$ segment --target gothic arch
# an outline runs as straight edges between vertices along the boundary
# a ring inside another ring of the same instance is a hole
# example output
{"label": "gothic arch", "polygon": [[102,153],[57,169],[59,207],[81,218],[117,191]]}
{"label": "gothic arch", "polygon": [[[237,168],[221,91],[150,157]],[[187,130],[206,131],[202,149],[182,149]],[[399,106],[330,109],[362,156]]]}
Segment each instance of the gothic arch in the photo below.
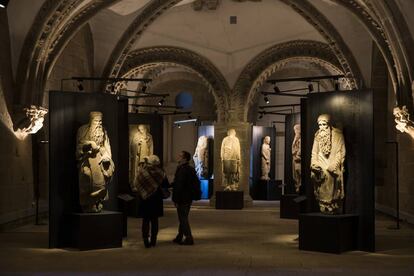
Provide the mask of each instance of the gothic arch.
{"label": "gothic arch", "polygon": [[135,50],[129,53],[121,68],[119,68],[118,73],[119,76],[127,76],[129,72],[133,71],[137,68],[146,64],[161,63],[169,63],[178,64],[191,69],[204,79],[209,85],[209,89],[215,99],[217,110],[218,121],[226,120],[226,112],[228,105],[227,99],[230,89],[226,80],[219,70],[207,59],[196,53],[182,48],[165,46],[163,47],[152,47]]}
{"label": "gothic arch", "polygon": [[[237,117],[241,120],[247,120],[249,110],[257,93],[257,88],[261,86],[269,75],[275,71],[278,67],[283,66],[283,62],[293,58],[307,59],[324,67],[329,68],[338,73],[345,73],[336,55],[327,44],[321,42],[305,40],[297,40],[276,45],[264,51],[251,60],[249,64],[244,69],[238,78],[233,89],[234,97],[241,99],[242,105],[237,108],[240,112]],[[349,88],[356,88],[355,81],[348,80],[348,84]],[[356,79],[361,78],[360,74],[359,76],[355,76]]]}

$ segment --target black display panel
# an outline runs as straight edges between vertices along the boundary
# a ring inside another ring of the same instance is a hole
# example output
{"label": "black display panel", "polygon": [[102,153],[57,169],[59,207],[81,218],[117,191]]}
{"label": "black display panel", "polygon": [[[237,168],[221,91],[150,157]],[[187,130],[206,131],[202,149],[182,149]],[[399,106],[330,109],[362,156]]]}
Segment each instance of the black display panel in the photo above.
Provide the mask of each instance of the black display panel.
{"label": "black display panel", "polygon": [[285,180],[284,194],[296,194],[294,181],[293,179],[292,156],[292,145],[295,135],[293,127],[297,124],[300,124],[300,113],[290,114],[285,116],[285,140],[284,171],[284,182]]}
{"label": "black display panel", "polygon": [[345,141],[346,151],[344,181],[345,198],[344,203],[344,214],[359,214],[358,229],[358,250],[375,251],[375,245],[374,187],[374,147],[373,124],[373,96],[371,91],[343,91],[341,92],[330,92],[314,94],[310,94],[308,98],[301,101],[302,151],[302,187],[307,198],[301,212],[320,212],[314,196],[313,187],[310,181],[310,163],[312,147],[315,133],[318,129],[317,120],[318,116],[325,113],[331,115],[331,124],[335,127],[342,129]]}
{"label": "black display panel", "polygon": [[267,199],[267,188],[263,187],[266,185],[266,181],[261,179],[261,152],[263,141],[266,135],[270,137],[271,157],[271,166],[269,175],[270,179],[269,181],[274,181],[276,177],[275,172],[276,162],[276,128],[274,127],[253,126],[252,133],[252,137],[251,156],[250,160],[251,164],[250,169],[250,194],[253,199],[262,200]]}
{"label": "black display panel", "polygon": [[104,202],[104,210],[118,211],[117,200],[119,180],[126,177],[128,172],[120,162],[120,148],[124,143],[119,131],[127,127],[127,99],[120,99],[115,95],[100,93],[85,93],[73,92],[51,91],[49,95],[49,153],[50,157],[49,172],[49,248],[69,246],[70,240],[70,221],[68,214],[80,211],[79,198],[78,172],[76,158],[76,137],[79,127],[89,122],[89,112],[94,111],[99,111],[103,113],[103,125],[107,132],[110,141],[112,156],[115,166],[115,172],[108,188],[109,200]]}

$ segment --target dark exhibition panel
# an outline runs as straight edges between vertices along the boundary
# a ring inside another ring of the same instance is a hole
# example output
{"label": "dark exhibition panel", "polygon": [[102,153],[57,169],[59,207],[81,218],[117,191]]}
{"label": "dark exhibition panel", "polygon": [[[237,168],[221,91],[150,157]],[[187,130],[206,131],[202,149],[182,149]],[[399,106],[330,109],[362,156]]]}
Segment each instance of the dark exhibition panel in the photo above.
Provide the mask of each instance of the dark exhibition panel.
{"label": "dark exhibition panel", "polygon": [[206,178],[200,178],[202,193],[202,199],[210,199],[213,193],[214,183],[213,169],[214,167],[214,126],[212,125],[203,125],[198,127],[198,137],[204,136],[208,137],[208,146],[207,144],[208,150],[208,177]]}
{"label": "dark exhibition panel", "polygon": [[[132,157],[130,143],[131,136],[138,131],[138,125],[143,125],[147,126],[148,130],[152,137],[153,145],[153,154],[158,156],[160,160],[161,164],[163,164],[163,120],[162,116],[157,114],[129,113],[128,116],[128,130],[126,135],[126,143],[127,147],[126,151],[127,155],[126,163],[126,167],[129,173],[128,180],[120,184],[120,189],[122,189],[123,193],[133,195],[130,184],[132,180],[130,177],[130,166]],[[127,206],[129,216],[138,217],[138,200],[135,196],[133,199],[128,201]]]}
{"label": "dark exhibition panel", "polygon": [[[374,165],[373,152],[374,148],[373,125],[373,96],[371,91],[348,91],[346,92],[332,92],[312,94],[306,99],[302,99],[301,107],[302,137],[302,187],[307,198],[303,206],[305,213],[319,213],[319,208],[314,196],[314,189],[310,180],[310,161],[314,136],[318,128],[317,117],[322,114],[330,114],[331,118],[330,125],[342,130],[344,136],[346,152],[344,168],[344,189],[345,193],[344,206],[344,214],[358,216],[357,245],[356,249],[366,251],[374,251],[375,247],[374,208]],[[320,231],[313,231],[312,229],[328,227],[332,220],[338,220],[338,215],[329,215],[328,220],[324,219],[326,225],[321,224],[322,219],[300,219],[300,228],[302,232],[313,233],[320,236],[324,233]],[[310,229],[302,229],[303,224],[309,225]],[[300,237],[300,244],[309,244]],[[306,235],[307,239],[316,238]],[[310,250],[317,250],[317,248],[306,248]],[[310,227],[309,221],[314,225]],[[354,229],[351,225],[348,229]],[[321,214],[317,216],[326,216]]]}
{"label": "dark exhibition panel", "polygon": [[[250,195],[255,200],[278,200],[280,197],[280,193],[281,189],[280,184],[276,180],[275,170],[276,154],[276,128],[274,127],[253,126],[252,133],[252,140],[250,161],[251,163],[250,170]],[[270,136],[270,145],[271,151],[269,180],[265,180],[261,179],[262,173],[262,144],[263,146],[265,136]]]}
{"label": "dark exhibition panel", "polygon": [[[115,172],[108,189],[109,199],[104,202],[104,209],[110,211],[118,211],[118,203],[117,198],[120,179],[127,179],[128,171],[122,168],[120,164],[120,148],[126,142],[121,140],[120,129],[128,126],[122,126],[123,122],[127,123],[127,100],[120,100],[117,96],[101,93],[86,93],[51,91],[49,95],[49,118],[50,123],[49,144],[50,164],[49,171],[50,175],[49,202],[49,244],[50,248],[71,246],[72,236],[71,214],[80,212],[79,197],[78,171],[75,153],[76,149],[76,137],[79,127],[89,122],[89,112],[94,111],[99,111],[103,113],[103,125],[107,132],[110,141],[112,156],[115,166]],[[102,225],[94,225],[94,229],[102,230]]]}

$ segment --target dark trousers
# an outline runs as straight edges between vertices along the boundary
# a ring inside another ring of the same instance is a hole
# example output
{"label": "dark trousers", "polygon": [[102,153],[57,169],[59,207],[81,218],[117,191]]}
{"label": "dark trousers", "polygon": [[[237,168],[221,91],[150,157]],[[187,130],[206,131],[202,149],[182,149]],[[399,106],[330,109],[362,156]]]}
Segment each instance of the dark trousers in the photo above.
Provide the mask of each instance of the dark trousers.
{"label": "dark trousers", "polygon": [[158,232],[158,227],[159,229],[158,222],[158,217],[153,217],[155,218],[143,218],[142,225],[142,236],[145,240],[146,239],[149,237],[150,230],[151,228],[151,239],[156,239]]}
{"label": "dark trousers", "polygon": [[191,230],[188,218],[191,206],[191,204],[178,204],[176,205],[179,222],[179,228],[178,235],[182,237],[183,235],[187,237],[192,237]]}

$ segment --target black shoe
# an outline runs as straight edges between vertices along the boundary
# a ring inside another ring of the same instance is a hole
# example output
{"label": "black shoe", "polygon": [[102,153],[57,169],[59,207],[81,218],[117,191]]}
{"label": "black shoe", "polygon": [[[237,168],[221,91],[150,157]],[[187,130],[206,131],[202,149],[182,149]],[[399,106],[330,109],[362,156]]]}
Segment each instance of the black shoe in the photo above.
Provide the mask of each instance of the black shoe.
{"label": "black shoe", "polygon": [[194,241],[192,237],[186,237],[183,241],[178,244],[182,245],[194,245]]}
{"label": "black shoe", "polygon": [[157,246],[156,245],[157,237],[154,237],[153,239],[152,235],[150,241],[150,246],[153,247]]}
{"label": "black shoe", "polygon": [[182,242],[183,236],[178,234],[174,240],[173,238],[173,242],[179,244]]}
{"label": "black shoe", "polygon": [[143,240],[145,248],[150,248],[151,246],[149,241],[148,238],[144,238]]}

